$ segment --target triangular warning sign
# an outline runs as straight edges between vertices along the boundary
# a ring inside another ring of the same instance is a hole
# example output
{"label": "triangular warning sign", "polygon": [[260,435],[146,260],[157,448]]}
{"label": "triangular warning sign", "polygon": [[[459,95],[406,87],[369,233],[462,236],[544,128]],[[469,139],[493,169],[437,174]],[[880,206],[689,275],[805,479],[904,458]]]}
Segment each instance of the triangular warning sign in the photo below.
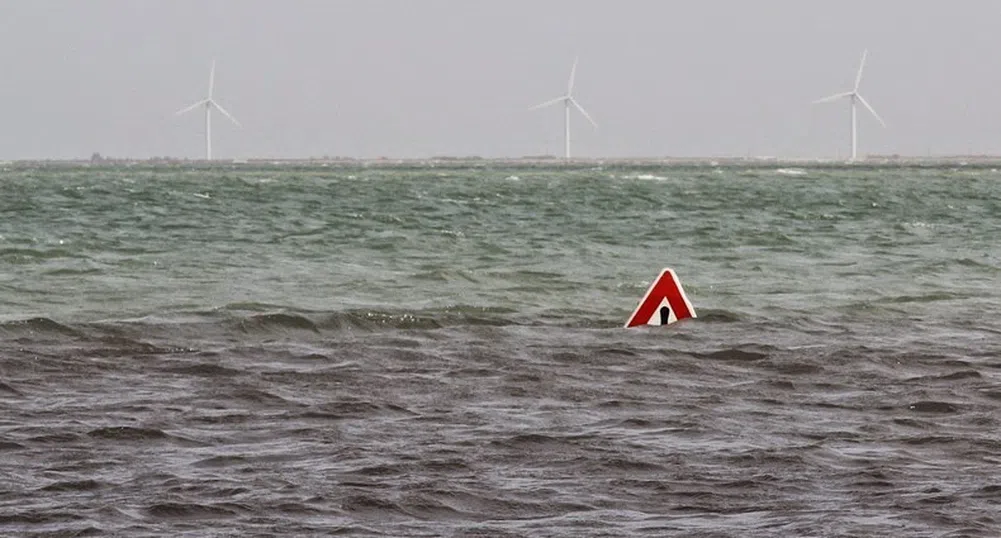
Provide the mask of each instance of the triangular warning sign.
{"label": "triangular warning sign", "polygon": [[696,318],[696,312],[687,297],[675,272],[669,268],[665,268],[650,287],[634,312],[625,325],[626,328],[644,325],[660,326],[670,324],[688,318]]}

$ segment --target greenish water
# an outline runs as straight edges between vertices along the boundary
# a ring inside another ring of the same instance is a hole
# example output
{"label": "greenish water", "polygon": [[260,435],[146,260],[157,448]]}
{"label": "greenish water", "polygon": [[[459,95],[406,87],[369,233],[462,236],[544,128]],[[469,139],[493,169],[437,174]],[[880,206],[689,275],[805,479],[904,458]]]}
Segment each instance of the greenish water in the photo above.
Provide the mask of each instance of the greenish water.
{"label": "greenish water", "polygon": [[439,313],[478,310],[522,323],[615,324],[628,314],[652,277],[665,265],[676,268],[700,308],[783,319],[883,307],[888,317],[926,313],[929,307],[946,316],[998,315],[1000,174],[984,169],[866,168],[809,168],[796,170],[687,168],[561,170],[555,169],[252,169],[44,169],[5,171],[0,178],[0,260],[5,266],[0,295],[7,319],[44,316],[66,321],[177,315],[251,303],[266,308],[332,312],[366,310],[394,313]]}

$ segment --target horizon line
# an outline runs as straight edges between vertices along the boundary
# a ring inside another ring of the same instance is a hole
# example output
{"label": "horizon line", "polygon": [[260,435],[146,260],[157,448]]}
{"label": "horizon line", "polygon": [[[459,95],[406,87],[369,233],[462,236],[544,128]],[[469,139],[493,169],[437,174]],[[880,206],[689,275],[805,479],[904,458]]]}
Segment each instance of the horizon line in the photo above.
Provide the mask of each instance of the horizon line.
{"label": "horizon line", "polygon": [[158,163],[191,164],[217,164],[226,165],[241,164],[322,163],[348,164],[352,163],[377,164],[437,162],[510,162],[566,164],[611,162],[616,163],[654,163],[687,162],[710,163],[719,162],[734,163],[847,164],[970,161],[985,162],[1001,161],[1001,154],[963,154],[931,155],[871,154],[853,161],[842,157],[789,157],[767,156],[670,156],[594,157],[582,156],[569,158],[552,155],[530,155],[511,157],[484,157],[472,155],[462,156],[441,155],[428,157],[392,157],[388,156],[368,157],[329,156],[315,157],[242,157],[205,159],[200,158],[160,156],[148,157],[105,157],[95,153],[92,157],[0,159],[0,165],[33,164],[127,164]]}

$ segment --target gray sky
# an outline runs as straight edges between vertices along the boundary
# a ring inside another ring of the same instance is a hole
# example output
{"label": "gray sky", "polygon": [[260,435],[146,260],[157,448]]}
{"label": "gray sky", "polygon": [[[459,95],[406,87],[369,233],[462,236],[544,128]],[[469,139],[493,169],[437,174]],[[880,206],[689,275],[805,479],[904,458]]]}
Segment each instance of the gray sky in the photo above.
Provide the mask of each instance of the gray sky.
{"label": "gray sky", "polygon": [[811,105],[812,100],[850,88],[864,47],[870,52],[860,91],[888,123],[887,130],[866,114],[860,115],[860,153],[934,155],[1001,152],[1001,3],[994,0],[843,0],[839,2],[789,0],[0,0],[0,159],[88,157],[93,151],[115,157],[203,156],[202,115],[173,116],[173,112],[205,96],[210,60],[217,58],[216,99],[244,124],[236,128],[217,114],[213,118],[213,151],[218,158],[341,156],[361,157],[514,156],[562,153],[562,108],[526,109],[563,93],[574,56],[580,56],[575,96],[599,123],[597,132],[577,114],[572,119],[575,157],[737,156],[844,157],[848,151],[848,102]]}

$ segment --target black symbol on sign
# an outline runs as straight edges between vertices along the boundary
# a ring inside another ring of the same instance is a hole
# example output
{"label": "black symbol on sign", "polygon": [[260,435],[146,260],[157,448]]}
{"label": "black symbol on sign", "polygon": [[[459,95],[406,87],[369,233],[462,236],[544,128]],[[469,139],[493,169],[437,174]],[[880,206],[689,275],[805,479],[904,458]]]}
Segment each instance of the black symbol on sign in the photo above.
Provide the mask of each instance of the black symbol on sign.
{"label": "black symbol on sign", "polygon": [[671,312],[670,308],[667,306],[662,306],[659,311],[660,317],[660,321],[661,325],[666,325],[670,323],[669,319]]}

